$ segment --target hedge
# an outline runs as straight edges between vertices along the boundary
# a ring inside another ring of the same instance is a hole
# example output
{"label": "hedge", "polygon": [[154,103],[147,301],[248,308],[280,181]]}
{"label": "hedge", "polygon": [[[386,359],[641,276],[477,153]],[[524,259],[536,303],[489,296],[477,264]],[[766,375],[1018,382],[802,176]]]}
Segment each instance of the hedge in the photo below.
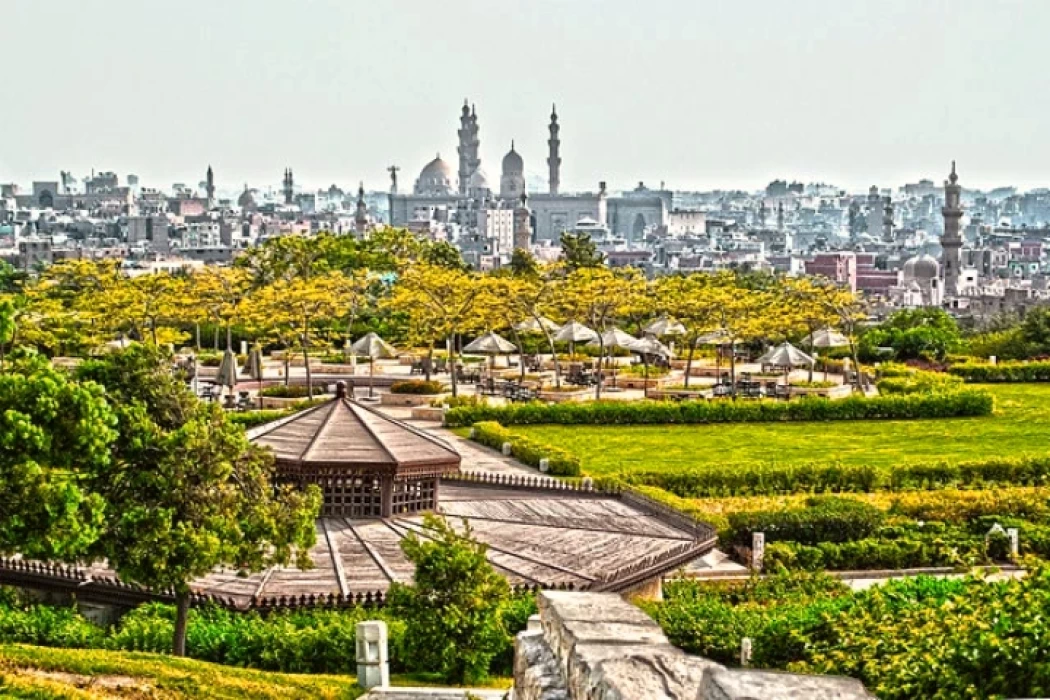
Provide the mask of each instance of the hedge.
{"label": "hedge", "polygon": [[1050,362],[1041,361],[1037,362],[1001,362],[997,364],[964,364],[954,365],[948,370],[951,375],[960,377],[967,382],[978,383],[1009,383],[1046,382],[1050,381]]}
{"label": "hedge", "polygon": [[473,440],[489,447],[501,450],[504,443],[511,443],[511,456],[528,465],[539,468],[541,459],[548,459],[549,473],[558,476],[579,476],[581,469],[579,458],[560,448],[548,446],[512,432],[495,422],[480,422],[473,426]]}
{"label": "hedge", "polygon": [[405,380],[393,382],[390,387],[390,392],[394,394],[435,395],[442,393],[444,389],[443,384],[438,381],[416,380]]}
{"label": "hedge", "polygon": [[445,414],[448,427],[465,427],[480,422],[494,421],[503,425],[556,424],[628,425],[633,424],[697,424],[704,423],[905,419],[925,419],[991,415],[994,407],[993,397],[983,390],[966,389],[942,394],[916,394],[866,397],[858,396],[837,400],[812,397],[793,401],[639,401],[633,402],[613,401],[549,404],[533,402],[496,406],[458,407]]}
{"label": "hedge", "polygon": [[827,542],[846,542],[863,539],[873,534],[884,522],[885,514],[876,507],[855,500],[833,497],[817,497],[806,500],[805,508],[783,510],[768,510],[731,513],[728,518],[729,528],[722,538],[723,543],[750,547],[753,532],[764,532],[767,543],[785,540],[808,545],[816,545]]}
{"label": "hedge", "polygon": [[989,562],[985,549],[984,539],[977,537],[951,541],[929,538],[882,539],[876,537],[844,542],[823,542],[813,545],[790,542],[773,542],[766,547],[764,558],[764,567],[811,571],[830,570],[865,570],[938,567],[970,566]]}
{"label": "hedge", "polygon": [[[307,398],[309,394],[307,385],[275,385],[261,389],[259,393],[261,396],[273,398]],[[324,384],[313,384],[312,389],[313,396],[327,393],[328,387]]]}
{"label": "hedge", "polygon": [[766,463],[735,463],[679,469],[673,472],[662,470],[633,470],[619,474],[617,478],[632,486],[642,485],[660,488],[682,498],[791,494],[796,493],[825,493],[930,490],[952,487],[984,488],[995,485],[1034,486],[1050,484],[1050,457],[1005,457],[976,461],[948,462],[918,462],[885,468],[824,462],[792,464]]}

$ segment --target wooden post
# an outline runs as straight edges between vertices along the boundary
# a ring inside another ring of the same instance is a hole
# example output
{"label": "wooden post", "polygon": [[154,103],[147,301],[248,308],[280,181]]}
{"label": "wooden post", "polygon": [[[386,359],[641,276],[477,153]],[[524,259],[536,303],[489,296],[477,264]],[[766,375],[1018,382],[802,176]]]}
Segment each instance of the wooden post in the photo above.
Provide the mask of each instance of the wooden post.
{"label": "wooden post", "polygon": [[381,477],[381,517],[386,518],[392,517],[393,501],[393,477]]}

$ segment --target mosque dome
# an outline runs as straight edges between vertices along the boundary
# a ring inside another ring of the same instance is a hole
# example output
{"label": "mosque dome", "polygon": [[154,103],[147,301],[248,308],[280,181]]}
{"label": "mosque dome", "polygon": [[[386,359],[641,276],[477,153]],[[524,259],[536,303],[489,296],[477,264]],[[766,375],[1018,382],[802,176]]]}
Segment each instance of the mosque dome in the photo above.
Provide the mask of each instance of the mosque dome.
{"label": "mosque dome", "polygon": [[504,175],[513,174],[521,174],[525,171],[522,157],[516,151],[512,141],[511,149],[504,157],[502,161],[502,172]]}
{"label": "mosque dome", "polygon": [[446,195],[451,193],[454,175],[451,166],[438,155],[422,169],[416,184],[416,194],[433,194]]}
{"label": "mosque dome", "polygon": [[246,185],[244,190],[237,200],[238,206],[243,210],[247,210],[256,208],[256,202],[254,196],[251,191]]}
{"label": "mosque dome", "polygon": [[936,259],[927,254],[922,254],[911,258],[906,261],[903,268],[903,276],[904,280],[931,280],[939,277],[940,267]]}
{"label": "mosque dome", "polygon": [[468,184],[468,189],[474,191],[487,190],[491,190],[491,189],[487,175],[483,169],[479,167],[471,174]]}

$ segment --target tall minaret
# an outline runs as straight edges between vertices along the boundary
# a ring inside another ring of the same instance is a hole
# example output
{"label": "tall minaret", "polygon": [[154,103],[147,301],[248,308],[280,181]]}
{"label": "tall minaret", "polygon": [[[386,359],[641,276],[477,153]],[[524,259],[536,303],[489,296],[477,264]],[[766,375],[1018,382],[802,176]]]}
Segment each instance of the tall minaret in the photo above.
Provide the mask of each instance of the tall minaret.
{"label": "tall minaret", "polygon": [[556,105],[552,105],[551,121],[549,127],[550,136],[548,141],[549,149],[549,156],[547,160],[549,168],[549,194],[554,195],[559,194],[560,180],[560,171],[561,159],[559,154],[560,146],[560,141],[559,134],[560,128],[556,111]]}
{"label": "tall minaret", "polygon": [[293,204],[294,192],[294,182],[293,173],[291,168],[286,168],[283,181],[283,190],[284,202],[287,206]]}
{"label": "tall minaret", "polygon": [[363,237],[367,231],[368,223],[368,217],[367,206],[364,199],[364,194],[363,181],[359,185],[355,216],[355,231],[359,237]]}
{"label": "tall minaret", "polygon": [[207,206],[210,210],[215,205],[215,194],[214,175],[212,167],[209,165],[206,174],[206,188]]}
{"label": "tall minaret", "polygon": [[942,254],[942,267],[944,275],[946,293],[952,295],[958,295],[962,259],[961,250],[963,242],[960,230],[961,218],[963,214],[960,201],[961,188],[958,184],[955,161],[953,161],[951,171],[948,179],[945,183],[945,205],[942,209],[942,214],[944,218],[944,231],[941,238]]}
{"label": "tall minaret", "polygon": [[461,195],[466,196],[471,175],[480,167],[479,149],[480,145],[479,132],[476,109],[465,100],[461,113],[460,120],[461,126],[458,131],[459,141],[458,151],[459,159],[459,191]]}

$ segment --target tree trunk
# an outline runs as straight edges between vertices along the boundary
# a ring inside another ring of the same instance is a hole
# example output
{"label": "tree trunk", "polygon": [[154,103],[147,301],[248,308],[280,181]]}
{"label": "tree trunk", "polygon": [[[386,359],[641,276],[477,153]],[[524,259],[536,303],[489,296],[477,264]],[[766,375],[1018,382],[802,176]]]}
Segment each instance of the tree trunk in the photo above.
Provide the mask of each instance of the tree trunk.
{"label": "tree trunk", "polygon": [[310,364],[310,360],[308,350],[308,335],[304,332],[302,335],[302,350],[306,374],[306,379],[308,394],[307,399],[312,401],[312,376]]}
{"label": "tree trunk", "polygon": [[186,655],[186,639],[187,623],[189,604],[189,591],[181,591],[176,594],[176,617],[174,629],[172,652],[174,656],[181,657]]}
{"label": "tree trunk", "polygon": [[730,370],[731,394],[736,399],[737,389],[735,379],[735,346],[732,342],[729,346],[730,350]]}
{"label": "tree trunk", "polygon": [[[813,337],[815,331],[813,327],[809,326],[810,333],[809,336],[810,340],[809,345],[809,352],[810,356],[815,358],[814,352]],[[813,381],[814,369],[815,361],[809,365],[808,380],[811,384]]]}
{"label": "tree trunk", "polygon": [[518,348],[520,371],[520,379],[523,384],[525,378],[524,355],[519,332],[512,327],[512,332],[515,339],[515,342]]}
{"label": "tree trunk", "polygon": [[643,353],[642,356],[644,367],[643,394],[643,398],[648,398],[648,388],[649,368],[648,355]]}
{"label": "tree trunk", "polygon": [[855,388],[862,393],[864,392],[864,387],[861,376],[860,365],[858,357],[858,351],[851,335],[850,340],[850,352],[853,363],[853,370],[855,373]]}
{"label": "tree trunk", "polygon": [[456,359],[454,338],[450,338],[446,339],[446,346],[448,349],[449,362],[452,369],[451,388],[453,397],[458,396],[458,389],[456,365]]}
{"label": "tree trunk", "polygon": [[428,356],[427,354],[428,361],[425,366],[425,379],[428,383],[431,379],[431,372],[433,364],[433,354],[434,350],[433,346],[433,342],[430,342],[428,346]]}
{"label": "tree trunk", "polygon": [[597,368],[596,399],[600,401],[603,378],[602,364],[604,359],[604,346],[602,334],[599,334],[599,354]]}
{"label": "tree trunk", "polygon": [[284,386],[290,386],[290,362],[291,346],[286,346],[283,354],[284,372]]}
{"label": "tree trunk", "polygon": [[214,330],[213,342],[214,340],[213,348],[216,353],[219,349],[219,326],[217,322],[216,324]]}
{"label": "tree trunk", "polygon": [[692,364],[693,361],[696,343],[696,339],[691,338],[689,342],[689,348],[687,358],[687,362],[685,371],[684,386],[687,390],[689,388],[689,384]]}
{"label": "tree trunk", "polygon": [[200,324],[198,320],[195,324],[195,344],[197,353],[199,354],[201,350],[201,343]]}
{"label": "tree trunk", "polygon": [[150,324],[151,335],[154,347],[158,346],[157,330],[156,325],[156,319],[151,319]]}

